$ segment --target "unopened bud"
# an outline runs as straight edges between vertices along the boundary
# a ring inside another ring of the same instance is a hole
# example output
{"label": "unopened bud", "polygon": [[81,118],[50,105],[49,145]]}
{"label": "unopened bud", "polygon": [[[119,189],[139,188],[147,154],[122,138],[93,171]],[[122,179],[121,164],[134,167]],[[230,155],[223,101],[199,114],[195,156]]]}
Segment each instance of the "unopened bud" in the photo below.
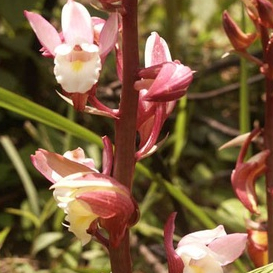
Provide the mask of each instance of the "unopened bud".
{"label": "unopened bud", "polygon": [[269,28],[273,28],[273,5],[270,1],[266,0],[257,0],[257,7],[259,15],[259,21],[264,27]]}
{"label": "unopened bud", "polygon": [[235,50],[240,51],[242,51],[249,47],[255,39],[256,38],[256,34],[255,33],[251,34],[249,33],[247,34],[243,32],[230,16],[227,11],[224,11],[223,16],[223,26],[226,33],[229,39]]}

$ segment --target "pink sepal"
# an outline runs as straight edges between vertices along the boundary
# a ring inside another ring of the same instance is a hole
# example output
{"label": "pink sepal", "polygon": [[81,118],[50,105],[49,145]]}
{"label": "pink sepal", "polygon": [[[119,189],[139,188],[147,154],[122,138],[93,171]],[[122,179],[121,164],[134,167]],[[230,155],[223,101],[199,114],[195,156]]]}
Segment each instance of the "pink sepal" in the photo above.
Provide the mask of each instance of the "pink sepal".
{"label": "pink sepal", "polygon": [[31,26],[40,42],[44,49],[43,51],[48,53],[49,52],[52,56],[56,56],[54,51],[56,47],[62,43],[61,39],[58,33],[54,27],[46,20],[40,15],[32,12],[24,11],[24,15],[28,20]]}
{"label": "pink sepal", "polygon": [[164,102],[169,101],[176,100],[185,95],[187,89],[193,78],[193,74],[192,70],[188,67],[178,63],[174,62],[170,62],[164,64],[158,75],[148,90],[147,94],[143,98],[144,100]]}
{"label": "pink sepal", "polygon": [[247,150],[253,138],[260,134],[261,130],[259,128],[255,128],[245,140],[243,144],[237,159],[236,166],[232,173],[231,178],[233,189],[239,199],[246,208],[252,213],[260,214],[257,205],[257,197],[255,189],[255,183],[258,177],[264,174],[266,170],[266,161],[270,153],[269,150],[265,150],[251,157],[248,161],[244,162],[244,157],[246,156]]}
{"label": "pink sepal", "polygon": [[109,242],[113,247],[117,247],[122,239],[124,235],[126,230],[130,224],[130,220],[135,209],[134,204],[129,196],[113,191],[93,191],[95,192],[85,193],[77,197],[82,200],[89,204],[92,210],[95,214],[99,215],[99,221],[101,226],[106,229],[109,233]]}
{"label": "pink sepal", "polygon": [[[148,133],[142,130],[139,131],[141,140],[141,148],[136,154],[136,159],[139,160],[144,157],[151,150],[155,144],[160,133],[162,126],[164,122],[164,114],[166,111],[166,105],[164,104],[159,104],[155,111],[154,118],[152,119],[152,123],[149,123],[148,129]],[[143,142],[145,135],[149,137],[146,140],[145,145]],[[144,136],[141,134],[145,134]]]}
{"label": "pink sepal", "polygon": [[99,43],[100,52],[100,56],[102,60],[102,64],[103,63],[107,55],[114,47],[117,41],[118,35],[118,14],[119,13],[115,12],[113,14],[112,12],[108,19],[105,23],[100,34]]}
{"label": "pink sepal", "polygon": [[258,177],[264,174],[267,168],[266,165],[266,161],[270,153],[270,150],[265,150],[250,158],[247,162],[238,164],[235,169],[232,173],[231,180],[233,188],[236,194],[239,199],[248,210],[252,213],[260,214],[257,205],[257,197],[255,189],[255,183]]}
{"label": "pink sepal", "polygon": [[209,248],[214,252],[217,254],[217,258],[218,260],[221,264],[221,266],[224,266],[230,263],[231,263],[239,257],[243,252],[244,251],[247,240],[247,234],[245,233],[235,233],[233,234],[229,234],[225,236],[221,237],[216,240],[214,240],[209,244]]}
{"label": "pink sepal", "polygon": [[65,39],[66,43],[72,46],[83,43],[93,44],[93,28],[92,21],[89,14],[88,10],[81,4],[72,0],[68,0],[64,6],[62,10],[62,17],[61,19],[63,35]]}
{"label": "pink sepal", "polygon": [[113,146],[110,139],[106,136],[105,135],[102,139],[104,146],[103,152],[102,165],[102,173],[108,175],[110,175],[112,170],[113,160]]}
{"label": "pink sepal", "polygon": [[[86,160],[82,158],[78,158],[78,163],[75,157],[73,161],[61,155],[47,151],[43,149],[39,149],[39,150],[35,152],[35,155],[31,155],[31,160],[35,168],[52,183],[56,183],[60,179],[69,175],[80,172],[97,172],[93,167],[93,162],[90,166],[90,161],[83,162]],[[79,149],[83,152],[80,147]],[[77,149],[73,151],[75,152],[77,150]]]}
{"label": "pink sepal", "polygon": [[165,40],[159,36],[156,32],[152,32],[150,36],[148,37],[145,48],[145,67],[148,67],[160,64],[166,62],[171,62],[172,60],[168,46]]}
{"label": "pink sepal", "polygon": [[173,212],[169,217],[164,227],[164,244],[167,258],[168,266],[168,272],[171,273],[179,273],[183,272],[184,266],[183,262],[179,255],[175,252],[173,245],[173,235],[175,227],[174,220],[175,222],[176,212]]}

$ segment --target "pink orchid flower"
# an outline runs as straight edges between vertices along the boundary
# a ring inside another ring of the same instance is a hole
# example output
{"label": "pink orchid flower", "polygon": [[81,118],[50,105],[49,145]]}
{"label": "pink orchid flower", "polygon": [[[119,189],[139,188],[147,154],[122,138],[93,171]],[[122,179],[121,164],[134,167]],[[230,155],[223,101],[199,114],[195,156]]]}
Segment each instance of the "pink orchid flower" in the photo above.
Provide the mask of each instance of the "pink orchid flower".
{"label": "pink orchid flower", "polygon": [[[50,188],[54,190],[53,195],[59,207],[64,210],[66,215],[65,219],[69,224],[69,231],[73,232],[76,237],[80,239],[83,245],[87,244],[91,239],[93,235],[106,246],[110,245],[114,247],[118,246],[127,228],[135,223],[138,217],[137,206],[132,197],[128,189],[113,178],[104,173],[100,173],[95,169],[93,160],[85,157],[83,150],[79,148],[75,150],[66,152],[63,156],[40,149],[31,157],[33,164],[47,179],[54,184]],[[103,228],[109,232],[109,241],[101,235],[99,227]],[[105,172],[109,171],[109,164],[104,159]],[[109,147],[106,149],[106,154],[111,154]],[[109,146],[110,141],[103,141]]]}
{"label": "pink orchid flower", "polygon": [[[154,31],[147,40],[145,48],[145,69],[139,74],[141,75],[147,72],[151,77],[157,79],[142,79],[135,83],[135,87],[139,92],[139,101],[137,123],[137,127],[140,137],[140,149],[136,155],[138,161],[156,151],[162,142],[156,145],[157,139],[160,133],[162,127],[165,121],[172,112],[176,104],[176,99],[172,99],[168,101],[160,101],[160,102],[147,99],[151,94],[151,90],[149,87],[153,85],[154,87],[160,83],[160,79],[155,77],[166,70],[162,68],[162,64],[169,64],[172,66],[178,66],[176,72],[180,71],[180,69],[186,69],[188,78],[187,80],[188,84],[192,79],[192,71],[187,67],[172,61],[169,49],[166,42]],[[184,84],[187,81],[183,81]]]}
{"label": "pink orchid flower", "polygon": [[257,196],[255,190],[255,183],[258,178],[265,173],[266,169],[266,161],[269,155],[269,150],[264,150],[258,153],[250,158],[244,163],[244,158],[246,155],[248,146],[249,146],[253,138],[260,134],[260,129],[257,128],[251,132],[245,140],[242,146],[241,150],[237,159],[236,166],[232,173],[231,178],[232,185],[235,192],[237,196],[244,206],[252,213],[259,214],[257,203]]}
{"label": "pink orchid flower", "polygon": [[118,26],[118,18],[116,13],[112,13],[108,20],[104,25],[101,31],[99,39],[99,44],[94,42],[94,25],[88,11],[83,5],[72,0],[68,0],[62,10],[61,22],[62,28],[62,32],[60,35],[57,31],[48,21],[38,14],[31,12],[25,11],[25,15],[43,47],[43,55],[48,56],[54,56],[54,72],[57,82],[61,85],[63,89],[73,100],[76,109],[83,110],[88,97],[88,92],[98,81],[103,62],[107,54],[113,48],[117,38]]}
{"label": "pink orchid flower", "polygon": [[193,71],[189,67],[185,66],[178,61],[172,61],[170,53],[167,44],[164,39],[159,36],[156,32],[153,32],[147,39],[145,50],[145,69],[140,70],[139,75],[142,79],[135,82],[135,89],[138,90],[146,89],[148,91],[143,98],[148,101],[156,101],[163,102],[177,100],[186,94],[186,91],[193,78]]}
{"label": "pink orchid flower", "polygon": [[174,250],[172,243],[172,239],[174,228],[175,212],[169,218],[164,229],[164,239],[169,269],[169,273],[191,273],[195,272],[210,273],[223,273],[223,269],[222,267],[232,262],[242,254],[245,248],[247,239],[247,234],[241,233],[236,233],[227,235],[222,224],[214,229],[194,232],[185,236],[180,240],[176,249]]}

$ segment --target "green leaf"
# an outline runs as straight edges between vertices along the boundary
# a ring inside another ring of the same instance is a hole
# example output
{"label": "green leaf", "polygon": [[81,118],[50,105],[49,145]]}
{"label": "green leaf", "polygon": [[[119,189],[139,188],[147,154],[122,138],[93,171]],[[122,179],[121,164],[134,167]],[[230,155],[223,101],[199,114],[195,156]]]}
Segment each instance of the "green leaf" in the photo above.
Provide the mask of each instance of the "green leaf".
{"label": "green leaf", "polygon": [[47,232],[38,236],[35,240],[33,244],[32,253],[34,255],[38,253],[40,251],[46,248],[50,245],[61,239],[63,237],[63,233],[59,232]]}
{"label": "green leaf", "polygon": [[14,112],[18,114],[31,119],[42,123],[70,134],[74,136],[89,142],[97,144],[100,147],[102,147],[102,141],[100,137],[96,134],[89,130],[81,126],[58,114],[25,98],[5,89],[0,87],[0,106],[6,109]]}
{"label": "green leaf", "polygon": [[18,209],[11,208],[7,208],[6,211],[6,212],[23,217],[25,217],[31,221],[37,229],[38,228],[40,227],[40,222],[39,220],[32,212]]}
{"label": "green leaf", "polygon": [[0,233],[0,250],[6,238],[9,233],[11,228],[9,227],[7,227],[3,229]]}
{"label": "green leaf", "polygon": [[40,210],[39,207],[38,195],[36,189],[32,180],[27,170],[23,161],[14,145],[8,136],[2,136],[1,138],[0,136],[0,141],[6,152],[13,164],[21,180],[27,196],[28,198],[29,203],[32,210],[35,215],[39,215]]}
{"label": "green leaf", "polygon": [[266,266],[260,267],[246,273],[269,273],[273,272],[273,263],[271,263],[267,265]]}

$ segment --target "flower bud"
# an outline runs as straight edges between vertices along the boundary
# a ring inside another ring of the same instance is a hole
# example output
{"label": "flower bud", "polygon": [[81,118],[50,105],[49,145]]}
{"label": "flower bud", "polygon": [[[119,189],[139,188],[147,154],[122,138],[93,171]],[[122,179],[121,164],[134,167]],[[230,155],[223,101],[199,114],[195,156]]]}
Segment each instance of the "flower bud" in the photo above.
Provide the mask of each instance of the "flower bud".
{"label": "flower bud", "polygon": [[259,21],[264,27],[269,28],[273,28],[273,5],[270,1],[266,0],[257,0],[257,7],[259,15]]}
{"label": "flower bud", "polygon": [[256,38],[256,34],[255,33],[251,34],[249,33],[247,34],[243,32],[230,16],[227,11],[224,11],[222,21],[223,19],[223,26],[226,33],[229,39],[235,50],[239,51],[243,51],[248,48],[255,39]]}

